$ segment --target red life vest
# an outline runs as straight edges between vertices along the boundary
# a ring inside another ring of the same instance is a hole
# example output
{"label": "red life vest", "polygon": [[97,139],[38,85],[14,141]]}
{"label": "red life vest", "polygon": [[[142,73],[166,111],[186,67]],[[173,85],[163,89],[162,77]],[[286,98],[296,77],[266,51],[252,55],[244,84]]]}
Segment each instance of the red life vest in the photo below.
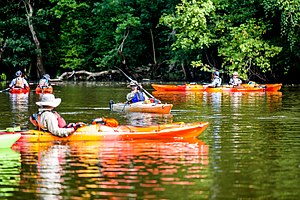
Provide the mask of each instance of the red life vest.
{"label": "red life vest", "polygon": [[[43,113],[47,111],[41,111],[43,112],[39,112],[30,116],[30,120],[31,122],[34,126],[39,128],[40,129],[44,129],[41,127],[43,127],[40,121],[40,118],[42,114]],[[57,118],[58,122],[58,126],[59,128],[63,128],[67,126],[66,121],[60,116],[58,112],[54,111],[49,111],[47,112],[51,112],[55,114]]]}

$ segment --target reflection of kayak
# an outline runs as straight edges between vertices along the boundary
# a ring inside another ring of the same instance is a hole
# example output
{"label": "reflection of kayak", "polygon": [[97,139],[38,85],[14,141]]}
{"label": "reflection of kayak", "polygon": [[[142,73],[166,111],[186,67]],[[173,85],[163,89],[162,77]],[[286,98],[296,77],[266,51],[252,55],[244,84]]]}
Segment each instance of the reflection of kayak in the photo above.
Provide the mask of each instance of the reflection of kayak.
{"label": "reflection of kayak", "polygon": [[152,86],[155,90],[160,91],[200,91],[204,90],[203,86],[198,84],[191,84],[175,85],[166,85],[152,84]]}
{"label": "reflection of kayak", "polygon": [[30,89],[29,87],[25,88],[12,88],[8,91],[11,93],[17,94],[20,93],[27,93],[31,90]]}
{"label": "reflection of kayak", "polygon": [[37,86],[35,90],[37,94],[48,93],[52,93],[53,91],[53,87],[51,86],[41,88]]}
{"label": "reflection of kayak", "polygon": [[155,125],[143,127],[131,126],[126,126],[110,127],[99,124],[84,126],[80,128],[74,133],[67,137],[62,138],[54,136],[50,133],[36,130],[32,130],[21,132],[22,136],[18,142],[22,142],[25,141],[29,142],[50,141],[56,140],[77,141],[100,140],[118,140],[151,139],[161,140],[174,139],[178,139],[178,140],[190,138],[194,138],[198,136],[205,130],[208,125],[208,122],[204,122],[186,123],[181,122],[179,123],[175,123],[160,125]]}
{"label": "reflection of kayak", "polygon": [[173,106],[173,104],[168,104],[152,103],[139,102],[135,103],[132,103],[128,104],[124,103],[111,103],[110,106],[111,111],[132,112],[143,112],[150,113],[165,114],[169,114]]}
{"label": "reflection of kayak", "polygon": [[21,136],[21,134],[19,133],[13,133],[15,134],[11,133],[3,133],[5,134],[0,134],[0,148],[10,148]]}
{"label": "reflection of kayak", "polygon": [[225,86],[215,88],[207,87],[198,84],[194,84],[174,85],[166,85],[152,84],[152,86],[155,90],[160,91],[197,91],[216,92],[256,92],[273,91],[277,91],[281,89],[282,84],[268,84],[260,85],[242,84],[242,86],[235,87]]}

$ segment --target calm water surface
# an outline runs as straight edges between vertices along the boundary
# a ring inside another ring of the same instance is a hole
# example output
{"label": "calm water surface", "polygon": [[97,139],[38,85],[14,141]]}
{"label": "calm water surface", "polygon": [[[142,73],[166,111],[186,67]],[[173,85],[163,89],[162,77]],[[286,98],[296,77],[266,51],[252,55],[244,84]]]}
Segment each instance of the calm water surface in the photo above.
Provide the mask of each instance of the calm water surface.
{"label": "calm water surface", "polygon": [[[133,113],[129,114],[110,112],[108,103],[110,99],[116,102],[124,102],[125,95],[130,90],[124,85],[115,85],[95,83],[67,83],[54,86],[54,94],[62,99],[62,103],[57,109],[68,122],[82,121],[88,123],[93,119],[102,116],[115,118],[122,124],[130,124],[140,126],[178,122],[208,121],[210,125],[196,140],[184,141],[123,141],[105,142],[101,141],[85,142],[60,142],[25,144],[17,144],[11,149],[0,149],[0,199],[300,199],[300,88],[283,88],[280,92],[266,93],[217,93],[195,92],[182,93],[166,92],[153,92],[150,86],[145,88],[161,101],[175,104],[170,115],[165,115]],[[38,110],[35,104],[39,97],[32,89],[29,95],[12,95],[8,93],[0,93],[0,103],[1,110],[0,130],[9,127],[20,126],[24,129],[33,129],[27,117]]]}

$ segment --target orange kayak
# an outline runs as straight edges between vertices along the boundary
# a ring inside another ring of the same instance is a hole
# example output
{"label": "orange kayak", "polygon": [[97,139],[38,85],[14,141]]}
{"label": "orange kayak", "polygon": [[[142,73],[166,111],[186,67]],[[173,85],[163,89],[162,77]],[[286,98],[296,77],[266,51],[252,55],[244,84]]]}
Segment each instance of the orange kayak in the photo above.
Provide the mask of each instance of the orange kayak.
{"label": "orange kayak", "polygon": [[191,84],[175,85],[166,85],[152,84],[152,86],[155,90],[160,91],[203,91],[204,89],[202,85],[196,84]]}
{"label": "orange kayak", "polygon": [[124,112],[141,112],[150,113],[165,114],[169,114],[173,106],[173,104],[152,103],[141,102],[138,102],[136,103],[132,103],[128,104],[124,103],[116,103],[110,104],[110,109],[111,111]]}
{"label": "orange kayak", "polygon": [[28,87],[26,88],[12,88],[8,91],[11,93],[16,94],[24,93],[24,94],[29,92],[30,90],[30,88]]}
{"label": "orange kayak", "polygon": [[248,88],[264,88],[264,91],[271,91],[275,92],[280,90],[282,86],[282,84],[280,83],[276,83],[278,84],[265,84],[259,85],[253,84],[255,85],[247,84],[242,84],[243,87]]}
{"label": "orange kayak", "polygon": [[202,122],[188,123],[178,122],[180,123],[175,123],[160,125],[155,125],[144,127],[130,126],[126,126],[110,127],[103,125],[99,124],[83,126],[70,136],[61,138],[53,135],[51,133],[37,130],[30,130],[21,132],[22,136],[18,142],[42,142],[59,140],[70,141],[89,141],[98,140],[140,140],[146,139],[157,140],[175,140],[173,139],[181,140],[198,137],[208,126],[208,122]]}
{"label": "orange kayak", "polygon": [[41,88],[37,86],[35,90],[37,94],[49,93],[53,93],[53,87],[51,86],[46,87],[42,88]]}
{"label": "orange kayak", "polygon": [[152,84],[152,87],[157,91],[197,91],[216,92],[256,92],[273,91],[277,91],[281,89],[282,84],[267,84],[261,85],[241,84],[243,85],[237,87],[227,86],[218,87],[216,88],[206,87],[202,85],[195,84],[175,85],[166,85]]}

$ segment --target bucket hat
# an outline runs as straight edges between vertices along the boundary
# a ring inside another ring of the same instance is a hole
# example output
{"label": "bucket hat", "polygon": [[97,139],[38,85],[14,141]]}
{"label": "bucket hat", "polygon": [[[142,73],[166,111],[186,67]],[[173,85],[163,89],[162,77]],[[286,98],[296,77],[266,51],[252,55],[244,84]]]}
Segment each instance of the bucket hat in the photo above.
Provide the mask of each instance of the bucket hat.
{"label": "bucket hat", "polygon": [[57,107],[59,104],[60,106],[61,100],[60,98],[54,98],[56,97],[52,94],[43,94],[39,102],[36,102],[36,106],[37,105],[41,107],[44,106]]}
{"label": "bucket hat", "polygon": [[43,77],[44,79],[49,80],[50,80],[50,75],[48,74],[44,74]]}
{"label": "bucket hat", "polygon": [[21,76],[22,74],[22,72],[20,70],[16,72],[15,75],[17,76]]}

